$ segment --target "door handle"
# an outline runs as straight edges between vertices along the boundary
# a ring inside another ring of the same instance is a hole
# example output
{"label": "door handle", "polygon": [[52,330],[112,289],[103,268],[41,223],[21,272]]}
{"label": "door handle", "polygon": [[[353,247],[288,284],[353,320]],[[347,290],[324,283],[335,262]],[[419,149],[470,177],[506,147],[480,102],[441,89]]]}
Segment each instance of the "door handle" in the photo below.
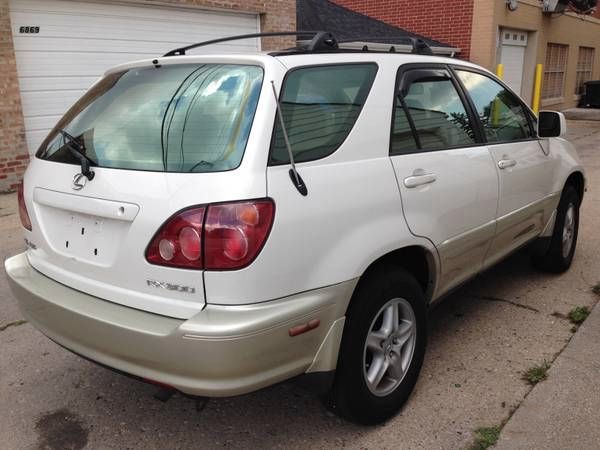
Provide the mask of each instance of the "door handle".
{"label": "door handle", "polygon": [[413,188],[435,182],[437,180],[437,176],[434,174],[428,173],[430,174],[426,174],[411,176],[404,179],[404,184],[406,188]]}
{"label": "door handle", "polygon": [[504,169],[516,166],[517,165],[517,161],[513,159],[504,159],[506,160],[502,160],[498,161],[498,166],[500,169]]}

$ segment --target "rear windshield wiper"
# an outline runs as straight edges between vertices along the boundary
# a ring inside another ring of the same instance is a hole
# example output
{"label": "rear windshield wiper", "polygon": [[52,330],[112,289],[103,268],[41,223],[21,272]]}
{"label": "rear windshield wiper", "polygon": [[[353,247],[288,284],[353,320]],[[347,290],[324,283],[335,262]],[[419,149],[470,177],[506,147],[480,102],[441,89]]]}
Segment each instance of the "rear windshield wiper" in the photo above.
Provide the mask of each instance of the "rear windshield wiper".
{"label": "rear windshield wiper", "polygon": [[91,164],[95,164],[95,162],[85,155],[85,146],[78,142],[75,137],[70,134],[64,130],[59,128],[57,131],[62,135],[65,141],[66,146],[70,151],[72,155],[80,161],[81,167],[81,174],[85,176],[90,181],[94,178],[95,174],[90,168]]}
{"label": "rear windshield wiper", "polygon": [[209,169],[213,167],[214,165],[214,163],[208,161],[202,160],[201,160],[189,169],[188,172],[193,172],[197,167],[201,167],[204,166],[204,167],[208,166]]}

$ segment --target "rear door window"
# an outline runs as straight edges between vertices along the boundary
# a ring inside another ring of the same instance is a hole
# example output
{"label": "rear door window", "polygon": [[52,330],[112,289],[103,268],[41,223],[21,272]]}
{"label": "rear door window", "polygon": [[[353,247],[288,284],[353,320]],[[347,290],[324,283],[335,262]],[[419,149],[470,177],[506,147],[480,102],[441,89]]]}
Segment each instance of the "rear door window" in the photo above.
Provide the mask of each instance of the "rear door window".
{"label": "rear door window", "polygon": [[445,70],[436,70],[430,74],[425,70],[417,70],[422,77],[417,77],[407,86],[405,91],[397,91],[391,140],[391,155],[398,154],[440,150],[473,145],[476,141],[470,118],[449,73]]}
{"label": "rear door window", "polygon": [[[213,172],[238,168],[243,156],[257,106],[264,71],[258,66],[220,64],[175,64],[158,67],[135,68],[109,75],[87,92],[57,124],[84,145],[86,155],[96,167],[172,172]],[[62,135],[55,128],[42,144],[37,155],[47,160],[79,164],[70,152]]]}
{"label": "rear door window", "polygon": [[484,130],[488,143],[498,143],[529,139],[535,137],[529,122],[527,113],[517,96],[497,82],[490,78],[481,74],[469,71],[456,70],[457,75],[465,87],[475,106]]}
{"label": "rear door window", "polygon": [[[351,131],[367,98],[377,71],[377,66],[373,63],[306,67],[293,70],[286,76],[280,96],[282,114],[295,161],[300,162],[323,158],[335,152]],[[289,163],[289,156],[279,121],[277,119],[271,146],[270,162],[272,165]]]}

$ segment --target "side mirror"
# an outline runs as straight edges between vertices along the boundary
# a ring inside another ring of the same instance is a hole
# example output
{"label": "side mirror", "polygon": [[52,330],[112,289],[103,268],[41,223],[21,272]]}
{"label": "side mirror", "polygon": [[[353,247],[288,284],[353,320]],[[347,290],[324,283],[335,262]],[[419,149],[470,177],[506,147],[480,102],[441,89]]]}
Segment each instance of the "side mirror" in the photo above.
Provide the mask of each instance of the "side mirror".
{"label": "side mirror", "polygon": [[565,137],[567,133],[567,125],[565,117],[562,113],[551,111],[540,111],[538,122],[538,135],[542,138]]}

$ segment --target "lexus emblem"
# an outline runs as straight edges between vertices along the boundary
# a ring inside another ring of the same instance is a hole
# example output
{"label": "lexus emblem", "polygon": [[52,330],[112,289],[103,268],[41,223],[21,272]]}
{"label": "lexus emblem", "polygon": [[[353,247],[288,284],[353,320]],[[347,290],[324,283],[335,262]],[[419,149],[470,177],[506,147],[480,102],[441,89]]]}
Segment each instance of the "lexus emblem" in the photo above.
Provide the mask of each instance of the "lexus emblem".
{"label": "lexus emblem", "polygon": [[79,173],[74,176],[73,180],[73,184],[72,188],[78,191],[82,189],[85,185],[87,181],[87,177],[81,173]]}

